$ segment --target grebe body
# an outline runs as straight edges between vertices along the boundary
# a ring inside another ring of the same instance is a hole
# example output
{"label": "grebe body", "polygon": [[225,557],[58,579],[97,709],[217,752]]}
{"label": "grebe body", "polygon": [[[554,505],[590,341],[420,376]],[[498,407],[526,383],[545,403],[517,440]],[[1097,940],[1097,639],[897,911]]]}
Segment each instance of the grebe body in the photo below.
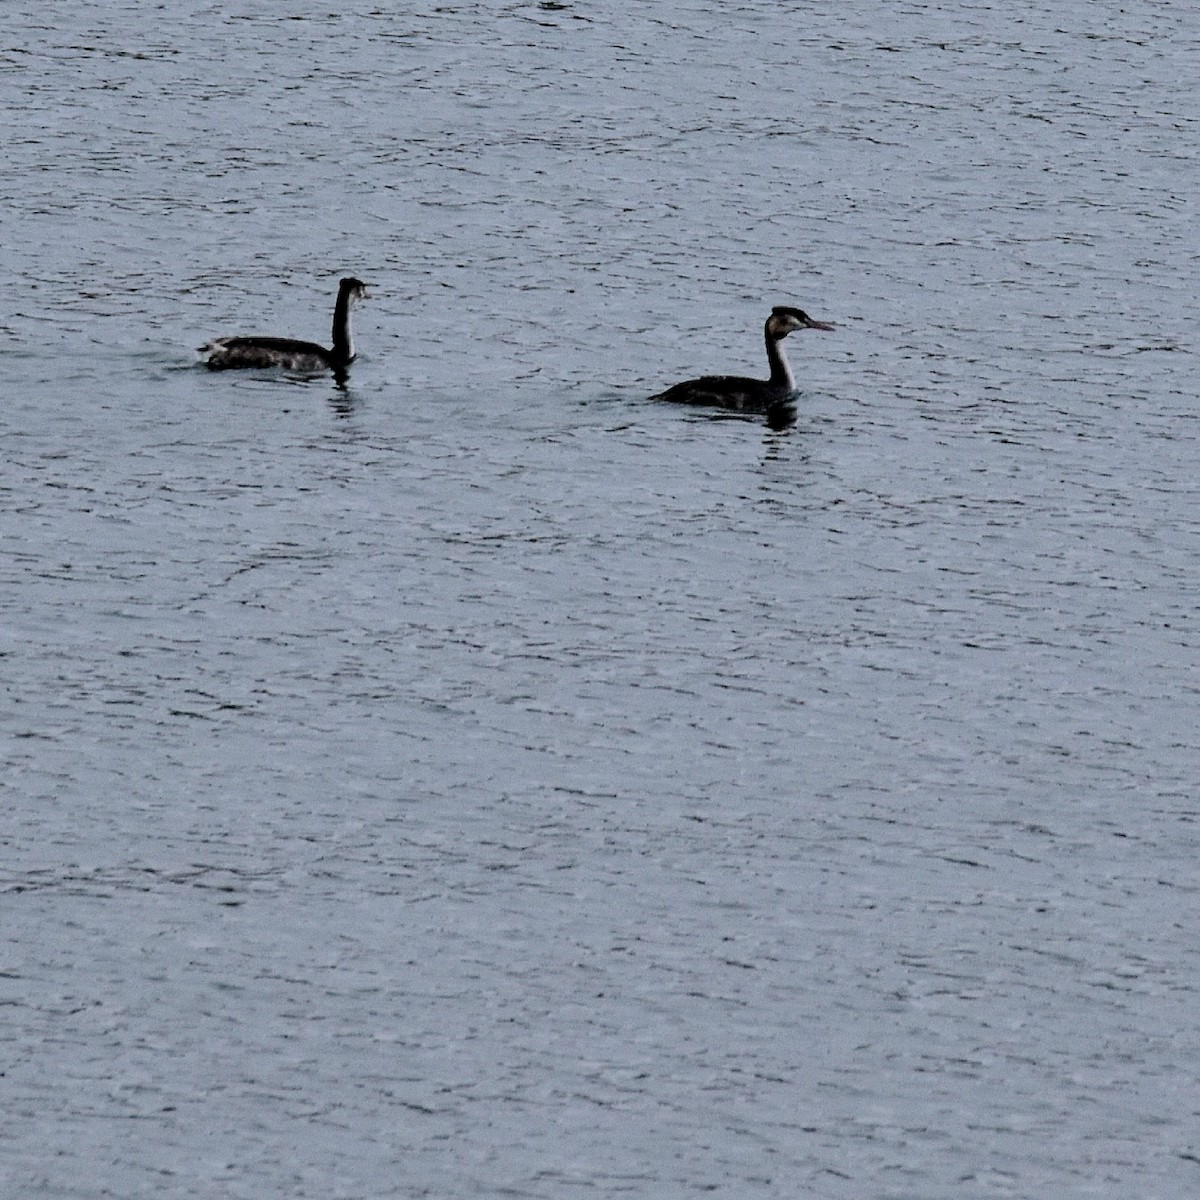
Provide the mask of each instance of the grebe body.
{"label": "grebe body", "polygon": [[366,285],[356,278],[346,277],[340,281],[332,325],[332,346],[328,349],[316,343],[290,338],[253,336],[238,336],[214,339],[199,348],[199,352],[206,355],[205,363],[212,370],[248,368],[278,368],[301,373],[314,373],[330,370],[343,373],[355,356],[350,321],[350,312],[355,303],[366,296]]}
{"label": "grebe body", "polygon": [[833,330],[832,324],[815,320],[799,309],[776,305],[767,319],[764,332],[770,376],[767,380],[736,376],[708,376],[679,383],[651,398],[673,403],[712,406],[750,412],[767,411],[790,401],[796,390],[795,379],[782,346],[783,339],[791,332],[802,329]]}

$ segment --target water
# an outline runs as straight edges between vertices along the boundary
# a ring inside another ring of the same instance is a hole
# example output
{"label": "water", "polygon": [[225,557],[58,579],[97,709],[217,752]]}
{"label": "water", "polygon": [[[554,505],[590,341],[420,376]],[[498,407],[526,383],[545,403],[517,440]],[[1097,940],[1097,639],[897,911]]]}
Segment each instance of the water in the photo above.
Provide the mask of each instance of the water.
{"label": "water", "polygon": [[[172,7],[63,1],[10,11],[0,76],[7,116],[1,325],[3,750],[1,1180],[22,1198],[698,1195],[840,1198],[1179,1197],[1200,1187],[1196,923],[1200,743],[1196,148],[1200,107],[1195,24],[1171,4],[976,5],[456,4],[407,12],[256,3]],[[771,303],[796,303],[839,329],[788,340],[805,393],[791,429],[647,405],[646,395],[692,373],[764,371],[760,326]],[[190,349],[214,334],[261,331],[324,339],[339,274],[371,281],[349,387],[197,370]]]}

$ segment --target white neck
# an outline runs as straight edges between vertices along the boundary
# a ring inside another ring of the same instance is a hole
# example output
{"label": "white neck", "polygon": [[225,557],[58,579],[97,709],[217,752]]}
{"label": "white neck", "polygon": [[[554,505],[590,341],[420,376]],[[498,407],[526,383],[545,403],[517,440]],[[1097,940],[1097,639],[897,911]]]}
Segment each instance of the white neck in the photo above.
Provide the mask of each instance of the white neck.
{"label": "white neck", "polygon": [[783,385],[790,391],[795,390],[795,380],[789,363],[783,348],[783,339],[767,336],[766,341],[767,355],[771,370],[770,382]]}

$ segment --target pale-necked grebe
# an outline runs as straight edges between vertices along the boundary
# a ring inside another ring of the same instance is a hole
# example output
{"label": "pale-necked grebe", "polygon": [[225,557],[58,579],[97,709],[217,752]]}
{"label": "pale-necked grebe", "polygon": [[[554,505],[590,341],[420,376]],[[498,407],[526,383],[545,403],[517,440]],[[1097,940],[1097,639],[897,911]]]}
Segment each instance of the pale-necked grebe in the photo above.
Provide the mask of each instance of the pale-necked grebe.
{"label": "pale-necked grebe", "polygon": [[765,411],[787,403],[796,391],[795,380],[781,344],[789,333],[801,329],[832,330],[834,325],[813,319],[799,309],[783,306],[775,306],[765,324],[766,351],[771,371],[769,380],[732,376],[709,376],[680,383],[651,398],[671,402],[713,406],[748,411]]}
{"label": "pale-necked grebe", "polygon": [[328,349],[315,343],[289,338],[250,336],[218,338],[200,347],[200,352],[207,355],[206,364],[211,370],[278,367],[302,373],[312,373],[330,370],[342,374],[355,356],[350,324],[350,310],[355,302],[366,296],[366,285],[356,278],[346,277],[340,281],[332,328],[332,347]]}

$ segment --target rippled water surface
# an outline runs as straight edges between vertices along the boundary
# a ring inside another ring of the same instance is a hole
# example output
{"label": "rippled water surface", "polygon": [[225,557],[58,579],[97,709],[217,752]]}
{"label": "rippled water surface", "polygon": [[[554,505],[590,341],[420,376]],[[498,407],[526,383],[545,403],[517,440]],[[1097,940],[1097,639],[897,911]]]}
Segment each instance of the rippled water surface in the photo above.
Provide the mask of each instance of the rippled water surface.
{"label": "rippled water surface", "polygon": [[[0,639],[3,824],[0,828],[0,1191],[27,1199],[445,1197],[1175,1198],[1200,1192],[1200,874],[1200,436],[1196,347],[1200,35],[1183,5],[635,3],[386,6],[47,2],[8,5],[0,72],[6,127],[0,303]],[[761,323],[775,303],[797,304],[838,328],[788,340],[804,395],[786,429],[647,403],[666,384],[707,371],[764,372]],[[350,384],[202,370],[191,349],[213,334],[261,331],[324,339],[338,276],[370,281]]]}

